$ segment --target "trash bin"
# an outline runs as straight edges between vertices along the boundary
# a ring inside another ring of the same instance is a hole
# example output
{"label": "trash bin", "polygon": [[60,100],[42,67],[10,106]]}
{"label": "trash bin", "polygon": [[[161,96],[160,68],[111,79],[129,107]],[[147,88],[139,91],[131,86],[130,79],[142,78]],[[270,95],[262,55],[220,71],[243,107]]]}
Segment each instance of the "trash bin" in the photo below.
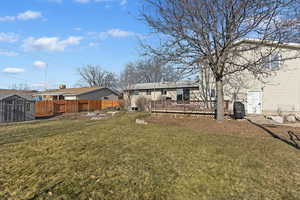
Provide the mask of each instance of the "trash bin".
{"label": "trash bin", "polygon": [[245,115],[245,107],[243,103],[239,102],[234,102],[233,108],[234,116],[235,119],[244,119]]}

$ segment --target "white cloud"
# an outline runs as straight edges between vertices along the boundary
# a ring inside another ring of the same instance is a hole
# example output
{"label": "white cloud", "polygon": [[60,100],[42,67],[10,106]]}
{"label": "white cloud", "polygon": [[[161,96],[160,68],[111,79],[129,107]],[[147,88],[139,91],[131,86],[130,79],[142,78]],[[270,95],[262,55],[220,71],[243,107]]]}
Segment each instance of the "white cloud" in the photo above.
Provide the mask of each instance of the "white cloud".
{"label": "white cloud", "polygon": [[96,40],[105,40],[109,38],[127,38],[132,37],[141,38],[141,39],[145,37],[144,35],[130,31],[123,30],[119,29],[111,29],[106,31],[100,32],[86,32],[85,34],[87,35],[87,39]]}
{"label": "white cloud", "polygon": [[5,56],[9,56],[10,57],[14,56],[18,56],[19,54],[15,52],[3,50],[0,49],[0,55]]}
{"label": "white cloud", "polygon": [[17,34],[13,33],[0,33],[0,42],[6,42],[10,43],[17,42],[19,40],[19,36]]}
{"label": "white cloud", "polygon": [[16,17],[14,16],[2,16],[4,17],[0,17],[0,22],[3,21],[12,21],[16,20]]}
{"label": "white cloud", "polygon": [[3,72],[8,73],[21,73],[25,71],[23,68],[19,68],[7,67],[8,68],[5,68],[4,67]]}
{"label": "white cloud", "polygon": [[23,44],[22,46],[25,51],[64,51],[66,47],[73,45],[79,45],[81,40],[84,38],[80,37],[76,37],[72,36],[64,40],[60,40],[60,38],[56,37],[43,37],[35,39],[34,37],[30,37],[24,40]]}
{"label": "white cloud", "polygon": [[20,13],[15,16],[6,16],[0,17],[0,22],[3,21],[9,21],[24,20],[28,20],[37,19],[42,17],[42,13],[40,12],[28,10],[29,11],[26,11],[22,13]]}
{"label": "white cloud", "polygon": [[48,64],[43,61],[35,61],[33,64],[34,67],[39,68],[45,68],[47,65]]}
{"label": "white cloud", "polygon": [[96,47],[100,45],[99,43],[91,42],[89,44],[90,47]]}
{"label": "white cloud", "polygon": [[103,40],[108,38],[110,37],[115,38],[119,38],[136,37],[141,37],[142,39],[143,35],[141,34],[129,31],[118,29],[111,29],[106,31],[98,33],[94,32],[89,32],[86,34],[92,37],[95,37],[95,39],[99,39]]}
{"label": "white cloud", "polygon": [[60,42],[60,44],[67,46],[70,45],[76,45],[80,44],[80,42],[82,39],[82,37],[76,37],[72,36],[67,39]]}
{"label": "white cloud", "polygon": [[105,33],[108,35],[112,37],[126,37],[135,36],[136,34],[136,33],[128,31],[126,31],[118,29],[113,29],[109,30]]}
{"label": "white cloud", "polygon": [[18,14],[17,19],[24,20],[36,19],[42,17],[42,16],[41,12],[29,11],[31,10],[27,11],[23,13]]}

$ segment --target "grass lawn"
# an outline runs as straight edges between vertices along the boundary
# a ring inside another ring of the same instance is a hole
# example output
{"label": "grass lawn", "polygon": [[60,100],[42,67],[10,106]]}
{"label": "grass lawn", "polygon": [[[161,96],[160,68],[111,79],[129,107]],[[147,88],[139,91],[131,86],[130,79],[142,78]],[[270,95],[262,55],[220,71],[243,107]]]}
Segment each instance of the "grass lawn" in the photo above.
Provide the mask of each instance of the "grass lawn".
{"label": "grass lawn", "polygon": [[251,199],[285,199],[300,199],[300,151],[282,142],[271,137],[246,137],[216,133],[200,132],[190,129],[156,124],[140,125],[135,124],[135,119],[146,114],[127,114],[123,113],[113,118],[99,121],[77,120],[67,120],[45,121],[28,124],[22,124],[6,126],[0,126],[0,199],[61,199],[142,200],[146,199],[195,200],[203,199],[212,200]]}

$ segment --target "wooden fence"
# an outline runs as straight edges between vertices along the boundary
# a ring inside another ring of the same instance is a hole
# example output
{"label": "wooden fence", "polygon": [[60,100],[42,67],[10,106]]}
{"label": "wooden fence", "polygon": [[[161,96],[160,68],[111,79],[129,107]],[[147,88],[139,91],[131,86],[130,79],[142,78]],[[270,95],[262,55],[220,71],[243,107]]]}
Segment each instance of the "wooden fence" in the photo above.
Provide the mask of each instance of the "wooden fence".
{"label": "wooden fence", "polygon": [[48,100],[46,101],[37,101],[35,105],[35,116],[37,117],[41,117],[52,116],[57,114],[68,113],[74,113],[87,111],[89,112],[97,110],[101,110],[109,108],[117,108],[121,107],[123,101],[119,100],[52,100]]}

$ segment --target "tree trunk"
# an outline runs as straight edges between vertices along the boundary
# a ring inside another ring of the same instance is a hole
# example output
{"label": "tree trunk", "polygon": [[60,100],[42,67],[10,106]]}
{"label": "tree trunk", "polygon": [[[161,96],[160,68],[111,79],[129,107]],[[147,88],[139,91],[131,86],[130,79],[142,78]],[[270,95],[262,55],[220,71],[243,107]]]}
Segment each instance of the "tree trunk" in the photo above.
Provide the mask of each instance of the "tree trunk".
{"label": "tree trunk", "polygon": [[217,98],[216,113],[216,117],[217,121],[223,121],[224,119],[224,100],[223,85],[223,81],[219,79],[217,79],[216,82]]}

